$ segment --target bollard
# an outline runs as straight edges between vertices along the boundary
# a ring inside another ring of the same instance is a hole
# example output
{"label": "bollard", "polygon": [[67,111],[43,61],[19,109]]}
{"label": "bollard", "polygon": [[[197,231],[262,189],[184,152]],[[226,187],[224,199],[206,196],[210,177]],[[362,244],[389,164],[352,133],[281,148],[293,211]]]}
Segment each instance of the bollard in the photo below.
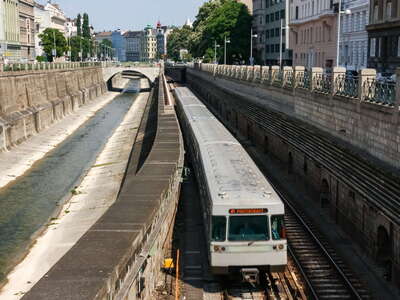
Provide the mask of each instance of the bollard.
{"label": "bollard", "polygon": [[365,101],[367,97],[370,92],[369,89],[371,84],[375,84],[373,82],[376,78],[376,70],[374,69],[363,69],[359,71],[358,90],[358,98],[360,102],[361,102]]}
{"label": "bollard", "polygon": [[271,66],[270,70],[272,71],[270,73],[270,77],[269,80],[271,86],[276,79],[279,71],[280,71],[280,67],[278,66]]}

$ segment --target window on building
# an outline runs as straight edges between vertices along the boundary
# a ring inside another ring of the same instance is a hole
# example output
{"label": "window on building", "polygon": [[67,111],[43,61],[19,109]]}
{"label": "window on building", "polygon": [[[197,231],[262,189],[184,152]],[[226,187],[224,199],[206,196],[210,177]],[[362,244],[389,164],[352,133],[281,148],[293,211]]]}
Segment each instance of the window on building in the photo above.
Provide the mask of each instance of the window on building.
{"label": "window on building", "polygon": [[270,51],[270,45],[266,45],[265,51],[267,52],[265,53],[269,53]]}
{"label": "window on building", "polygon": [[372,20],[377,21],[379,20],[379,8],[378,4],[375,4],[374,7],[374,19]]}
{"label": "window on building", "polygon": [[386,19],[391,19],[392,13],[392,2],[390,1],[389,0],[386,4]]}
{"label": "window on building", "polygon": [[274,33],[275,33],[274,29],[270,29],[270,36],[273,37],[274,37]]}
{"label": "window on building", "polygon": [[275,14],[271,13],[270,18],[271,22],[274,22],[275,18],[274,20],[274,15]]}
{"label": "window on building", "polygon": [[280,45],[279,44],[275,44],[275,52],[279,53],[280,49]]}
{"label": "window on building", "polygon": [[375,57],[376,51],[376,38],[371,38],[370,41],[370,57]]}
{"label": "window on building", "polygon": [[265,34],[267,39],[268,39],[270,35],[270,31],[268,30],[266,30]]}
{"label": "window on building", "polygon": [[398,36],[397,39],[397,57],[400,57],[400,36]]}
{"label": "window on building", "polygon": [[271,1],[267,0],[265,2],[265,6],[267,9],[270,5],[270,2]]}
{"label": "window on building", "polygon": [[285,19],[285,11],[283,8],[280,12],[280,17],[281,19]]}
{"label": "window on building", "polygon": [[280,13],[281,12],[277,11],[275,13],[275,19],[276,21],[280,19]]}
{"label": "window on building", "polygon": [[280,28],[275,28],[275,36],[278,37],[280,36]]}
{"label": "window on building", "polygon": [[263,15],[260,15],[259,22],[261,26],[263,23]]}
{"label": "window on building", "polygon": [[296,6],[295,11],[295,19],[298,20],[299,18],[299,8],[300,7]]}
{"label": "window on building", "polygon": [[270,19],[269,15],[266,15],[266,23],[269,23]]}

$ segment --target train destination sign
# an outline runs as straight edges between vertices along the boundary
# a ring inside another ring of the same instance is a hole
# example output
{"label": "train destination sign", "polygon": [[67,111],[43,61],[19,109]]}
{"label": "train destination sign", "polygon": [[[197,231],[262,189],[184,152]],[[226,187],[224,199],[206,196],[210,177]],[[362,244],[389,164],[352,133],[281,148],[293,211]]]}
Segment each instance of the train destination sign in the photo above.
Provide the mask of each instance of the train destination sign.
{"label": "train destination sign", "polygon": [[229,209],[229,213],[232,214],[253,214],[268,213],[268,209],[266,208],[250,208],[246,209]]}

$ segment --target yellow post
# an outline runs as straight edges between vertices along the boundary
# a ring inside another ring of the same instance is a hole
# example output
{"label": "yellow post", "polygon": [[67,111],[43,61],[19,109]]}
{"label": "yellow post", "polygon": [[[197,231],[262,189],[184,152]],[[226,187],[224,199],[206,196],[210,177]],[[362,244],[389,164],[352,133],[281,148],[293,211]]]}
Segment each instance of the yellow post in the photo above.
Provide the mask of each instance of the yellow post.
{"label": "yellow post", "polygon": [[179,263],[180,251],[178,248],[177,252],[176,267],[176,279],[175,296],[175,300],[179,300]]}

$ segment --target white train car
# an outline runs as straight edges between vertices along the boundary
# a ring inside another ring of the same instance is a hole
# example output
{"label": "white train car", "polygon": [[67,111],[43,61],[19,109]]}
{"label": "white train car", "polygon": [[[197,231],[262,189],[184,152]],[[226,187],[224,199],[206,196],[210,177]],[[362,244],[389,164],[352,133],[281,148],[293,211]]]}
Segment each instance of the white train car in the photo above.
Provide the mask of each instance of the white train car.
{"label": "white train car", "polygon": [[177,108],[186,140],[200,187],[206,236],[209,253],[209,264],[214,274],[227,274],[240,272],[245,276],[253,276],[260,271],[282,271],[287,265],[287,244],[284,223],[284,205],[280,198],[241,145],[188,88],[180,87],[175,89]]}

